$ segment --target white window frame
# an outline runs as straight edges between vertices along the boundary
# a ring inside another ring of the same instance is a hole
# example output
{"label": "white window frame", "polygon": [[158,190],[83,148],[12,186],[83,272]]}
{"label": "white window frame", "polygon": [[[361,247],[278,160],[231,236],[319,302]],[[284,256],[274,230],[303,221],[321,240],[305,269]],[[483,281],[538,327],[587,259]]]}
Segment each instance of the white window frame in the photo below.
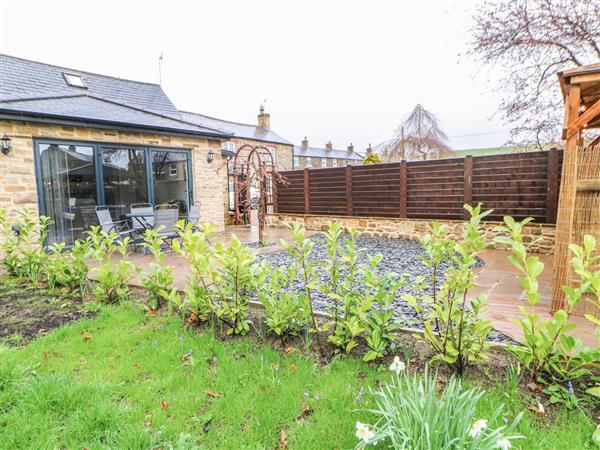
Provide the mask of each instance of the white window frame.
{"label": "white window frame", "polygon": [[312,168],[312,161],[311,157],[305,157],[305,167],[310,168]]}
{"label": "white window frame", "polygon": [[294,169],[300,167],[300,158],[298,156],[294,156],[293,161],[293,167]]}
{"label": "white window frame", "polygon": [[177,176],[178,172],[177,163],[171,163],[169,169],[169,175],[172,176]]}
{"label": "white window frame", "polygon": [[234,152],[235,154],[236,148],[236,143],[232,141],[223,141],[221,145],[222,150]]}

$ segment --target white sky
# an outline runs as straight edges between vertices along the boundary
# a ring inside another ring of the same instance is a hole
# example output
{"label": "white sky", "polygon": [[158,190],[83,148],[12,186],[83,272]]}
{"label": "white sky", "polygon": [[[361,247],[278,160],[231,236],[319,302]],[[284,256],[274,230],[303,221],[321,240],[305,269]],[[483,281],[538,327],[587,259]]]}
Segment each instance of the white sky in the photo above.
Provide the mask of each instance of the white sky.
{"label": "white sky", "polygon": [[353,141],[357,150],[386,139],[416,104],[420,103],[438,115],[454,149],[501,146],[507,139],[506,129],[495,112],[500,100],[487,79],[487,72],[463,54],[467,49],[473,11],[477,1],[234,1],[130,1],[0,0],[0,51],[7,54],[98,73],[143,81],[158,82],[158,56],[163,52],[163,88],[177,107],[233,121],[255,123],[259,105],[265,98],[267,111],[271,113],[271,128],[296,144],[306,135],[311,145],[323,146],[330,138],[335,147],[344,147]]}

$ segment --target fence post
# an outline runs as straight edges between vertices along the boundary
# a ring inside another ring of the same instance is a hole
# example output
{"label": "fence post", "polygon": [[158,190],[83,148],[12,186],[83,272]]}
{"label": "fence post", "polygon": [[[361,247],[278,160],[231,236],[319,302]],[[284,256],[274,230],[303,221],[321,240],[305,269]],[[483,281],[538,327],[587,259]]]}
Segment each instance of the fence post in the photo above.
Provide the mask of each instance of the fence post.
{"label": "fence post", "polygon": [[276,214],[278,211],[278,201],[277,178],[274,173],[271,176],[272,208],[273,213]]}
{"label": "fence post", "polygon": [[400,199],[399,218],[407,218],[407,163],[404,159],[400,163]]}
{"label": "fence post", "polygon": [[346,169],[346,201],[347,199],[346,206],[346,213],[349,217],[353,215],[353,209],[352,186],[352,166],[347,164]]}
{"label": "fence post", "polygon": [[[467,155],[464,160],[464,204],[472,205],[472,182],[473,162],[472,155]],[[469,212],[465,210],[464,213],[464,218],[468,219],[470,216]]]}
{"label": "fence post", "polygon": [[310,202],[309,181],[309,169],[305,167],[304,172],[304,213],[309,215],[310,211]]}
{"label": "fence post", "polygon": [[546,223],[555,223],[556,219],[558,202],[558,166],[559,168],[558,160],[559,156],[557,148],[553,148],[548,151],[547,172],[547,194],[546,217]]}

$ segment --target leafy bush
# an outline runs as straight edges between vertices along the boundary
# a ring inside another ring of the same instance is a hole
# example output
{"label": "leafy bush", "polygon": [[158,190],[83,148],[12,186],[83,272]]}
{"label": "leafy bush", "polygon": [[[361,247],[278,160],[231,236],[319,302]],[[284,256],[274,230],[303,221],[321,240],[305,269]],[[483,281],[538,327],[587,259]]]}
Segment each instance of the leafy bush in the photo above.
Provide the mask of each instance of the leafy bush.
{"label": "leafy bush", "polygon": [[357,422],[357,436],[360,440],[356,448],[364,448],[382,441],[395,449],[425,450],[436,449],[471,449],[476,450],[506,449],[512,446],[509,442],[520,437],[510,433],[521,419],[521,414],[508,426],[491,427],[501,421],[502,406],[498,407],[490,418],[476,420],[475,412],[476,407],[484,392],[479,389],[465,389],[458,379],[452,378],[442,389],[437,383],[437,373],[430,374],[427,367],[423,375],[417,374],[410,375],[403,371],[404,364],[396,359],[389,368],[397,373],[391,382],[386,384],[378,391],[373,393],[376,406],[368,412],[376,417],[376,422],[373,426]]}
{"label": "leafy bush", "polygon": [[369,361],[382,358],[389,347],[394,337],[394,332],[400,328],[394,318],[394,308],[393,303],[397,295],[398,290],[406,283],[406,274],[401,277],[392,272],[381,275],[377,275],[377,267],[382,258],[380,254],[374,257],[369,256],[369,265],[361,270],[364,286],[360,292],[361,299],[356,308],[357,316],[360,317],[368,350],[362,359]]}
{"label": "leafy bush", "polygon": [[584,247],[574,245],[570,247],[575,255],[572,264],[582,280],[577,287],[569,286],[563,287],[566,297],[566,308],[556,311],[551,319],[541,320],[535,312],[535,306],[540,300],[538,277],[544,271],[544,265],[537,256],[529,256],[523,240],[523,228],[533,219],[529,218],[519,222],[510,217],[504,217],[505,226],[497,229],[507,234],[496,238],[497,242],[510,246],[512,255],[508,259],[524,275],[519,279],[525,291],[529,308],[518,306],[523,316],[514,322],[521,328],[523,338],[518,346],[509,346],[509,350],[513,353],[529,371],[532,379],[545,382],[542,375],[548,375],[553,382],[563,382],[576,379],[590,373],[589,366],[597,365],[600,360],[600,348],[584,348],[581,341],[569,333],[577,326],[573,323],[568,323],[570,315],[583,298],[593,287],[595,277],[589,268],[597,261],[591,256],[595,249],[595,240],[590,236],[584,237]]}
{"label": "leafy bush", "polygon": [[156,228],[152,229],[146,229],[143,235],[143,245],[154,257],[156,260],[149,265],[150,270],[142,281],[142,285],[149,291],[150,297],[150,309],[157,310],[160,306],[163,296],[163,291],[170,291],[174,280],[173,275],[173,267],[164,265],[165,258],[165,254],[162,249],[166,239],[160,235],[161,228]]}
{"label": "leafy bush", "polygon": [[[418,296],[407,294],[402,297],[420,314],[424,328],[424,334],[415,336],[429,343],[435,352],[434,360],[445,362],[456,374],[462,375],[471,363],[487,358],[489,344],[487,337],[491,329],[491,322],[485,319],[481,312],[486,300],[481,296],[467,300],[468,291],[474,286],[474,278],[473,269],[478,260],[478,255],[485,246],[485,238],[478,229],[480,221],[492,211],[481,212],[481,204],[473,208],[468,205],[464,205],[470,214],[470,220],[464,224],[463,240],[457,241],[449,237],[448,226],[433,222],[420,241],[426,255],[421,260],[431,271],[429,283],[422,277],[416,277],[414,285],[414,289]],[[432,290],[432,294],[422,294],[429,286]],[[440,279],[445,266],[444,279]]]}
{"label": "leafy bush", "polygon": [[[317,282],[319,278],[317,270],[317,262],[309,258],[311,252],[314,246],[314,242],[306,238],[306,230],[298,223],[291,223],[286,225],[292,234],[292,244],[282,240],[281,243],[284,249],[290,254],[293,259],[298,276],[304,284],[304,293],[309,308],[312,327],[311,332],[318,333],[319,329],[316,317],[314,313],[313,297],[313,293],[317,288]],[[320,354],[323,358],[325,355],[317,334],[316,342]]]}
{"label": "leafy bush", "polygon": [[44,244],[47,234],[47,229],[52,220],[45,216],[41,216],[36,221],[36,214],[26,208],[18,212],[16,222],[12,225],[8,216],[7,210],[3,208],[0,212],[0,226],[3,230],[4,240],[2,247],[4,254],[3,262],[9,273],[20,278],[24,278],[37,285],[41,278],[43,268],[47,260],[47,255],[44,249]]}
{"label": "leafy bush", "polygon": [[127,248],[130,241],[128,237],[122,238],[116,233],[110,233],[103,231],[98,226],[94,226],[87,233],[90,246],[91,255],[97,260],[97,265],[92,269],[95,273],[95,282],[93,291],[98,302],[113,303],[117,303],[128,299],[130,294],[129,283],[137,271],[133,263],[126,259],[128,252]]}
{"label": "leafy bush", "polygon": [[212,311],[218,320],[229,326],[228,334],[245,334],[249,331],[250,325],[246,318],[249,307],[249,302],[258,287],[265,280],[267,273],[255,262],[255,258],[250,249],[244,246],[234,234],[231,239],[230,245],[226,246],[219,243],[215,245],[215,258],[218,266],[210,289],[213,293]]}
{"label": "leafy bush", "polygon": [[213,309],[214,301],[212,297],[212,291],[209,287],[213,280],[217,279],[217,271],[214,250],[210,244],[210,240],[214,235],[214,227],[210,224],[203,223],[196,227],[189,223],[181,221],[176,225],[180,239],[173,241],[172,248],[190,263],[191,274],[187,279],[183,300],[176,291],[172,290],[168,295],[170,302],[187,314],[192,322],[200,320],[208,320],[210,314]]}
{"label": "leafy bush", "polygon": [[257,295],[258,299],[265,308],[265,322],[269,331],[279,336],[292,335],[299,335],[306,327],[309,322],[309,309],[304,292],[295,293],[290,286],[291,281],[295,280],[297,275],[295,266],[275,268],[263,262],[261,268],[267,275],[267,280],[258,287]]}

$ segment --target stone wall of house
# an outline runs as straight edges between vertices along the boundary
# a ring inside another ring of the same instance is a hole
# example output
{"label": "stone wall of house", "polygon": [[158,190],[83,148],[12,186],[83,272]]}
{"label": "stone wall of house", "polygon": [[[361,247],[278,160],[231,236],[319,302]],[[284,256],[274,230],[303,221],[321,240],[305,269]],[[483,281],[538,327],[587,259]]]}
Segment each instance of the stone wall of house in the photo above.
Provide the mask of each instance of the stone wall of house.
{"label": "stone wall of house", "polygon": [[[308,215],[282,214],[272,214],[267,217],[268,226],[279,227],[290,222],[301,222],[308,230],[326,230],[326,224],[328,220],[340,222],[347,227],[355,227],[360,233],[380,237],[418,239],[427,229],[430,220],[390,218],[361,217]],[[555,226],[550,224],[537,224],[531,223],[525,227],[524,241],[529,244],[529,250],[534,253],[552,254],[554,250],[555,236]],[[501,222],[483,222],[482,228],[490,243],[490,248],[502,248],[502,246],[493,242],[493,238],[499,234],[494,228]],[[449,226],[451,237],[460,240],[463,230],[463,221],[437,220]]]}
{"label": "stone wall of house", "polygon": [[0,135],[6,134],[11,138],[12,152],[8,155],[0,155],[0,208],[6,208],[13,217],[20,209],[27,208],[38,212],[38,194],[35,174],[34,157],[34,138],[53,138],[68,141],[95,142],[103,142],[115,144],[127,144],[166,148],[183,148],[191,150],[192,157],[194,200],[200,202],[202,220],[213,223],[220,229],[224,227],[223,200],[223,187],[226,183],[226,170],[222,170],[222,164],[218,158],[211,163],[207,163],[207,154],[211,149],[216,155],[220,155],[220,142],[216,140],[162,134],[129,132],[114,130],[41,124],[30,122],[4,121],[0,122]]}
{"label": "stone wall of house", "polygon": [[[239,149],[242,145],[249,144],[255,146],[263,146],[274,149],[275,153],[275,163],[278,171],[292,170],[293,164],[293,147],[289,145],[270,143],[248,139],[236,138],[232,138],[231,141],[236,143],[236,149]],[[224,220],[226,225],[234,223],[234,214],[230,211],[229,198],[229,190],[227,182],[223,186],[223,196]]]}

